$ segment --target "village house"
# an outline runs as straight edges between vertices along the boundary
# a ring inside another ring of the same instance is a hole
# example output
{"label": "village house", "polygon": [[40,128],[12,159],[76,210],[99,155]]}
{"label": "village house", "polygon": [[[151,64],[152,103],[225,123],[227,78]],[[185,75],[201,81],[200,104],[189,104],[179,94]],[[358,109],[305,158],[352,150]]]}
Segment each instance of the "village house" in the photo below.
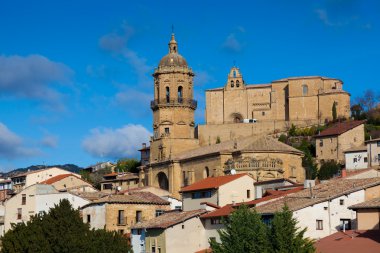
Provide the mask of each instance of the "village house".
{"label": "village house", "polygon": [[101,191],[109,193],[115,193],[138,187],[139,185],[139,175],[134,173],[126,172],[113,172],[103,176],[103,180],[100,182],[101,186]]}
{"label": "village house", "polygon": [[255,180],[247,174],[237,174],[233,175],[229,175],[216,177],[209,177],[181,189],[183,204],[183,210],[187,211],[200,209],[201,203],[207,202],[217,206],[223,206],[231,203],[246,202],[254,199],[254,185]]}
{"label": "village house", "polygon": [[60,192],[51,185],[43,184],[35,184],[25,188],[11,198],[5,202],[5,215],[4,224],[5,232],[11,229],[11,224],[25,222],[29,221],[31,216],[44,212],[48,212],[50,208],[54,207],[54,205],[59,204],[60,200],[67,199],[75,209],[77,209],[91,202],[84,198],[78,196],[69,192]]}
{"label": "village house", "polygon": [[79,178],[82,177],[78,174],[68,171],[55,167],[43,169],[38,170],[30,171],[20,174],[11,177],[12,183],[12,189],[16,192],[20,192],[21,190],[34,184],[36,184],[49,179],[58,175],[67,174],[73,174]]}
{"label": "village house", "polygon": [[358,226],[354,229],[361,230],[378,230],[380,229],[379,224],[380,226],[380,198],[375,198],[349,207],[349,209],[356,211],[357,225]]}
{"label": "village house", "polygon": [[341,164],[345,163],[344,151],[354,148],[359,147],[364,145],[364,125],[365,121],[348,121],[344,122],[340,122],[324,130],[314,137],[316,141],[316,158],[318,163],[320,164],[326,161],[334,161]]}
{"label": "village house", "polygon": [[356,216],[355,211],[349,209],[349,207],[367,200],[380,197],[380,178],[353,179],[335,179],[315,186],[296,193],[290,194],[283,198],[255,207],[257,212],[261,213],[264,219],[270,220],[276,211],[280,211],[283,206],[287,205],[299,223],[297,224],[302,228],[308,228],[304,236],[316,239],[325,237],[343,229],[350,229],[356,226]]}
{"label": "village house", "polygon": [[372,167],[379,167],[380,165],[380,138],[376,138],[378,139],[373,139],[366,141],[367,146],[368,148],[369,166]]}
{"label": "village house", "polygon": [[207,212],[205,209],[197,209],[199,210],[183,211],[178,211],[178,210],[167,212],[160,216],[133,226],[132,230],[131,240],[134,253],[151,253],[155,252],[166,253],[193,253],[199,250],[209,247],[208,239],[205,235],[202,222],[200,218],[201,215]]}
{"label": "village house", "polygon": [[292,181],[289,179],[283,178],[281,179],[276,179],[263,181],[257,182],[254,183],[255,193],[255,199],[257,199],[261,198],[266,195],[267,191],[270,190],[287,190],[299,187],[304,185]]}
{"label": "village house", "polygon": [[79,177],[73,174],[62,174],[57,176],[47,179],[49,180],[42,181],[41,184],[46,184],[54,186],[58,191],[82,192],[97,192],[97,191],[91,184]]}
{"label": "village house", "polygon": [[344,151],[345,159],[345,169],[350,171],[355,170],[359,170],[368,168],[368,161],[367,146],[358,146],[360,147],[355,147],[348,149]]}
{"label": "village house", "polygon": [[100,229],[105,229],[111,231],[115,231],[121,234],[126,234],[130,232],[130,228],[135,224],[149,220],[162,214],[166,211],[170,209],[170,203],[155,195],[149,192],[131,192],[125,195],[109,195],[94,201],[82,207],[83,222],[89,223],[91,228]]}
{"label": "village house", "polygon": [[90,173],[93,173],[103,169],[109,169],[113,172],[116,165],[113,163],[108,161],[106,162],[100,162],[93,165],[91,165],[83,169],[83,171],[86,171]]}

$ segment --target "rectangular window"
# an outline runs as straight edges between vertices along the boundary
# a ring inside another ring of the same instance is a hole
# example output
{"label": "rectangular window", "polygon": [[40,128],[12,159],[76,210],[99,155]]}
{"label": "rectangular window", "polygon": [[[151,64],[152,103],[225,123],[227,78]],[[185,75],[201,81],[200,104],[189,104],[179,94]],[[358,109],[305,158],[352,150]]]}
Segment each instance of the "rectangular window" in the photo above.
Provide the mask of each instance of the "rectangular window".
{"label": "rectangular window", "polygon": [[323,140],[320,140],[319,145],[321,147],[323,147]]}
{"label": "rectangular window", "polygon": [[212,192],[210,191],[203,191],[201,192],[193,192],[192,195],[192,199],[208,198],[210,198],[212,196]]}
{"label": "rectangular window", "polygon": [[118,210],[118,221],[117,219],[118,223],[116,224],[121,225],[125,225],[125,223],[124,210]]}
{"label": "rectangular window", "polygon": [[323,220],[316,220],[316,230],[323,230]]}
{"label": "rectangular window", "polygon": [[364,163],[367,163],[368,162],[368,158],[366,157],[364,157]]}
{"label": "rectangular window", "polygon": [[211,218],[211,224],[222,224],[222,220],[219,218]]}
{"label": "rectangular window", "polygon": [[157,217],[163,214],[164,212],[164,210],[156,210],[155,213],[156,218]]}
{"label": "rectangular window", "polygon": [[165,128],[165,134],[169,134],[170,133],[170,129],[169,128]]}
{"label": "rectangular window", "polygon": [[379,163],[380,161],[380,154],[379,153],[377,158]]}
{"label": "rectangular window", "polygon": [[265,116],[265,112],[262,112],[262,116]]}
{"label": "rectangular window", "polygon": [[247,198],[250,198],[250,190],[247,190]]}
{"label": "rectangular window", "polygon": [[87,215],[87,223],[90,223],[91,221],[91,215]]}
{"label": "rectangular window", "polygon": [[20,219],[18,220],[22,219],[22,208],[18,208],[17,211],[17,219]]}
{"label": "rectangular window", "polygon": [[153,249],[151,251],[152,253],[156,253],[156,247],[154,246],[153,245],[151,249]]}
{"label": "rectangular window", "polygon": [[135,216],[136,220],[136,224],[137,223],[142,221],[142,211],[136,211],[136,218]]}
{"label": "rectangular window", "polygon": [[103,189],[106,190],[108,189],[112,189],[112,184],[103,184]]}
{"label": "rectangular window", "polygon": [[357,158],[353,158],[353,162],[356,163],[357,163]]}
{"label": "rectangular window", "polygon": [[380,147],[380,141],[377,142],[377,147]]}
{"label": "rectangular window", "polygon": [[22,194],[22,205],[26,205],[26,194]]}
{"label": "rectangular window", "polygon": [[340,199],[340,205],[344,205],[344,199]]}

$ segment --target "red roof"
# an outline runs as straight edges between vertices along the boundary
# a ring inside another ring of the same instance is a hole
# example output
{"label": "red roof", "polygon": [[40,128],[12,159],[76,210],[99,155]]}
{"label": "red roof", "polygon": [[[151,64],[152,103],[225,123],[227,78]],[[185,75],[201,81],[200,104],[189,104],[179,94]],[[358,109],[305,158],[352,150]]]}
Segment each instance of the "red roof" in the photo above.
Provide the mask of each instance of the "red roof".
{"label": "red roof", "polygon": [[302,187],[292,188],[294,189],[283,191],[277,191],[277,193],[272,195],[257,199],[247,202],[243,202],[235,204],[229,204],[218,209],[208,213],[201,216],[201,218],[225,217],[230,215],[236,207],[243,204],[247,205],[251,207],[255,206],[259,203],[265,202],[271,200],[287,195],[293,193],[303,190],[303,185]]}
{"label": "red roof", "polygon": [[235,180],[239,178],[248,175],[244,173],[245,174],[240,174],[230,175],[215,177],[209,177],[197,182],[190,185],[182,188],[180,192],[188,192],[201,190],[212,189],[217,189],[221,186]]}
{"label": "red roof", "polygon": [[212,253],[212,249],[210,248],[206,249],[203,249],[199,251],[194,252],[196,253]]}
{"label": "red roof", "polygon": [[354,252],[367,253],[380,252],[380,234],[379,230],[358,231],[348,230],[346,232],[340,231],[319,240],[314,244],[317,253],[341,253]]}
{"label": "red roof", "polygon": [[72,174],[60,174],[62,175],[58,175],[54,177],[48,179],[40,183],[43,184],[49,184],[49,185],[59,181],[67,177],[72,176],[77,178],[81,180],[82,180],[82,179]]}
{"label": "red roof", "polygon": [[360,120],[362,121],[349,121],[338,123],[324,130],[319,134],[315,136],[315,138],[327,136],[333,136],[342,134],[360,125],[365,123],[365,120]]}
{"label": "red roof", "polygon": [[108,174],[103,175],[103,177],[117,176],[119,174],[117,172],[113,172]]}

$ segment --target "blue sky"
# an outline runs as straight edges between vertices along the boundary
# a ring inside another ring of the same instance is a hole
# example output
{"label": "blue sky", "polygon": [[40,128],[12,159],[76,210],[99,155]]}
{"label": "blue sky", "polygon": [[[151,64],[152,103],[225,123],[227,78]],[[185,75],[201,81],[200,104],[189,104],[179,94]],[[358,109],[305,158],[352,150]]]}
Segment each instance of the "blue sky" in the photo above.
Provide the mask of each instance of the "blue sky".
{"label": "blue sky", "polygon": [[36,164],[48,165],[70,163],[85,166],[104,160],[115,160],[122,157],[138,157],[137,150],[151,133],[152,119],[149,103],[153,95],[153,83],[151,74],[161,58],[168,52],[167,46],[173,24],[180,52],[186,59],[197,75],[195,81],[195,97],[200,103],[195,117],[198,124],[204,121],[204,89],[224,86],[228,71],[235,61],[242,71],[246,84],[267,83],[273,80],[292,76],[319,75],[339,78],[344,81],[344,89],[350,92],[353,99],[367,89],[380,90],[377,75],[380,70],[378,60],[380,56],[380,1],[333,0],[317,1],[181,1],[37,1],[1,0],[0,8],[0,172]]}

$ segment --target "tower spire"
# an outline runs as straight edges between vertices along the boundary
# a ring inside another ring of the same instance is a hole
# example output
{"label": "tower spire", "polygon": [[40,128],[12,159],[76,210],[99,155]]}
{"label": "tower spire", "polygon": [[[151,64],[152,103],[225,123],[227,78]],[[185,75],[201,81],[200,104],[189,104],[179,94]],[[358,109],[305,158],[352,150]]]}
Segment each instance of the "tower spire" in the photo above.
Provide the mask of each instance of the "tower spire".
{"label": "tower spire", "polygon": [[[174,31],[171,36],[171,39],[169,43],[169,53],[178,53],[178,47],[177,43],[175,39],[175,36]],[[174,30],[174,28],[171,29]]]}

